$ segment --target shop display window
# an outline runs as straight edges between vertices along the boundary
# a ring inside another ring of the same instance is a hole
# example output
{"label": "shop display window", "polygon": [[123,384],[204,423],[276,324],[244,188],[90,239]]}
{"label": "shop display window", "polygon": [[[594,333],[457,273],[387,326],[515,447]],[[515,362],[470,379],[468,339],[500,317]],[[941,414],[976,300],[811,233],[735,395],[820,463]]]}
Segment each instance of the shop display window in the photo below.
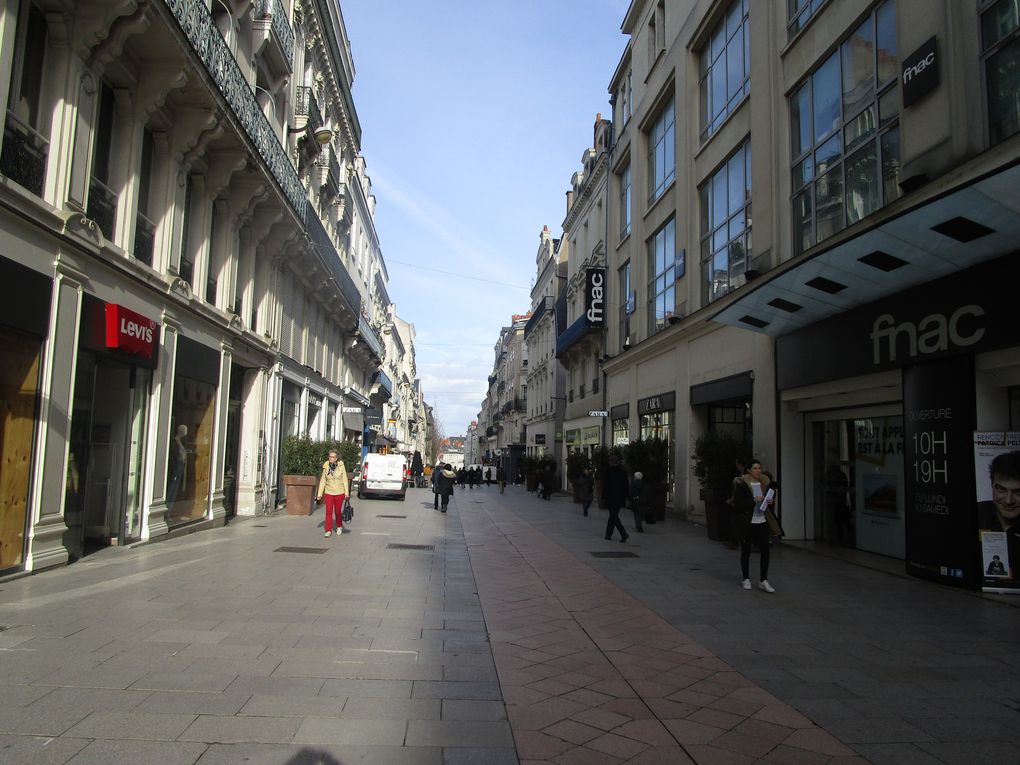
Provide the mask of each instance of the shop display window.
{"label": "shop display window", "polygon": [[25,532],[28,508],[28,499],[39,388],[40,341],[35,336],[9,329],[0,328],[0,347],[4,348],[0,367],[0,453],[4,456],[0,463],[0,571],[22,565],[24,561]]}
{"label": "shop display window", "polygon": [[216,386],[196,379],[180,375],[175,378],[167,491],[168,523],[172,526],[204,518],[209,506]]}

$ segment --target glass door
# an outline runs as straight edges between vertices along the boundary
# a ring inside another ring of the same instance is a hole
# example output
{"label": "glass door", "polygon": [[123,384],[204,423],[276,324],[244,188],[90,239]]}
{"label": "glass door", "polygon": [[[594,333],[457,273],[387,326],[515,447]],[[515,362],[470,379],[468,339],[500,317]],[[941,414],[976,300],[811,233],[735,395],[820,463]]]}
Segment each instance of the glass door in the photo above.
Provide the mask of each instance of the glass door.
{"label": "glass door", "polygon": [[128,426],[129,430],[128,459],[126,480],[124,524],[123,529],[123,542],[139,541],[142,531],[142,513],[144,504],[143,487],[146,424],[148,413],[150,370],[131,368],[131,407]]}

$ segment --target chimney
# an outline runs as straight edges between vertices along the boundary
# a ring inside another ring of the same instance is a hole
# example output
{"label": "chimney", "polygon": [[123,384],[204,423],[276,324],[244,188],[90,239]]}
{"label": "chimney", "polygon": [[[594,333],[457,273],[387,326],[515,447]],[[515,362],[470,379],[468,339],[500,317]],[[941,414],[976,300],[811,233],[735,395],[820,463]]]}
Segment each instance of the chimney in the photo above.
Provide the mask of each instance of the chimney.
{"label": "chimney", "polygon": [[572,207],[574,199],[574,194],[573,190],[568,190],[566,193],[567,202],[566,203],[566,209],[568,213]]}

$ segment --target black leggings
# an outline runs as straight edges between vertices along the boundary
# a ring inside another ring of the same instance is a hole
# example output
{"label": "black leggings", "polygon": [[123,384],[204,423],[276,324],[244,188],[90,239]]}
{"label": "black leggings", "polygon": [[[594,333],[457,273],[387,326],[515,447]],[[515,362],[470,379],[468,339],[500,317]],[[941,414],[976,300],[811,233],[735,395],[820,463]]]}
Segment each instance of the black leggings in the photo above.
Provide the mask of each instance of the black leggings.
{"label": "black leggings", "polygon": [[770,555],[768,524],[763,522],[758,524],[750,524],[750,528],[746,535],[741,542],[741,567],[744,580],[749,578],[749,563],[752,544],[758,546],[760,553],[760,580],[767,580]]}

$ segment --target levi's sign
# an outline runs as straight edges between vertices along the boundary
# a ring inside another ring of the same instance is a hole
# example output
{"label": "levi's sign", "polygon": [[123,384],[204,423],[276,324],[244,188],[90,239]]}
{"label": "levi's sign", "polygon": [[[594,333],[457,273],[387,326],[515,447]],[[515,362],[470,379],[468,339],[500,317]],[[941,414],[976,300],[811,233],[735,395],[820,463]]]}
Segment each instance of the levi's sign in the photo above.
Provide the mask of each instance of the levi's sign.
{"label": "levi's sign", "polygon": [[158,326],[155,321],[117,304],[107,304],[105,308],[106,322],[106,347],[123,351],[148,359],[152,357],[158,337]]}
{"label": "levi's sign", "polygon": [[599,417],[604,418],[608,417],[608,410],[591,410],[587,413],[589,417]]}
{"label": "levi's sign", "polygon": [[605,268],[587,268],[586,273],[585,300],[585,315],[587,326],[600,327],[605,325]]}

